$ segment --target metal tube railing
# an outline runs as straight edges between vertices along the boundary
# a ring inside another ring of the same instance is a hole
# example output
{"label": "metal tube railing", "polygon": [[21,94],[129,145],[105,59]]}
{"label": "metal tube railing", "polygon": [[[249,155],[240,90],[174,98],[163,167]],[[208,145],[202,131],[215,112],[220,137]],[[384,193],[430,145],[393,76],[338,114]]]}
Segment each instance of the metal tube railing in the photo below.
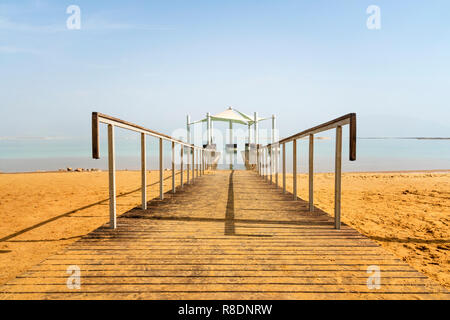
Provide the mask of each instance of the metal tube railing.
{"label": "metal tube railing", "polygon": [[[267,154],[269,149],[272,149],[270,153],[271,158],[270,162],[272,165],[272,157],[275,156],[274,162],[278,164],[278,151],[274,153],[273,149],[277,150],[277,145],[282,144],[282,187],[284,194],[286,191],[286,143],[293,141],[293,196],[294,200],[298,200],[297,193],[297,139],[305,137],[309,137],[309,159],[308,176],[309,210],[314,212],[314,135],[327,130],[336,129],[335,162],[335,204],[334,208],[335,228],[340,230],[341,222],[341,202],[342,156],[342,127],[349,124],[349,161],[356,161],[356,113],[350,113],[343,116],[314,127],[262,147],[258,149],[258,152],[260,161],[264,161],[263,155],[265,154],[265,166],[259,169],[258,174],[267,181],[267,171],[263,169],[267,167]],[[279,169],[277,164],[275,170],[277,175]],[[278,188],[278,179],[276,179],[276,184]]]}
{"label": "metal tube railing", "polygon": [[[181,158],[180,176],[180,181],[181,189],[183,186],[183,166],[184,148],[188,149],[187,155],[188,159],[187,164],[187,183],[189,183],[189,173],[190,169],[189,156],[192,152],[192,183],[194,183],[195,155],[201,153],[206,155],[205,151],[211,152],[208,150],[185,142],[166,135],[120,119],[96,112],[92,112],[92,155],[94,159],[99,159],[99,123],[107,124],[108,128],[108,160],[109,182],[109,200],[110,222],[110,228],[117,228],[116,199],[116,187],[115,174],[116,170],[115,161],[115,157],[114,128],[117,127],[136,132],[141,133],[141,209],[147,210],[146,185],[147,187],[146,172],[146,135],[152,136],[159,139],[159,198],[164,200],[163,145],[164,140],[172,142],[172,192],[176,193],[175,182],[175,144],[181,145],[180,160]],[[198,167],[198,155],[197,158],[197,178],[199,174]]]}

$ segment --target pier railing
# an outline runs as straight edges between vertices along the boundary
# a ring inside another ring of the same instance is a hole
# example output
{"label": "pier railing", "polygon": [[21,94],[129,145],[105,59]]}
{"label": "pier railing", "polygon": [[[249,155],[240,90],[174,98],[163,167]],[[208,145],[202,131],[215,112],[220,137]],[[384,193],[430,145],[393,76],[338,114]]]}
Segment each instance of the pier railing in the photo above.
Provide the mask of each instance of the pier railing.
{"label": "pier railing", "polygon": [[321,132],[333,129],[336,129],[335,154],[335,205],[334,209],[335,225],[335,229],[340,229],[341,221],[341,184],[342,152],[342,127],[349,124],[349,160],[352,161],[356,160],[356,113],[351,113],[295,134],[271,144],[258,148],[257,165],[257,169],[258,173],[271,183],[273,182],[273,174],[275,174],[275,182],[278,187],[279,155],[280,144],[282,148],[282,185],[283,193],[286,193],[286,143],[293,142],[293,194],[294,200],[297,200],[297,139],[309,137],[309,167],[308,171],[309,185],[309,209],[312,213],[314,209],[314,201],[313,197],[314,189],[314,135]]}
{"label": "pier railing", "polygon": [[196,177],[203,175],[206,168],[210,166],[211,157],[209,155],[210,150],[187,143],[169,136],[143,127],[126,121],[96,112],[92,112],[92,155],[94,159],[99,159],[99,124],[104,122],[108,127],[108,159],[109,181],[109,198],[110,220],[110,228],[115,229],[117,225],[116,220],[116,181],[115,174],[116,170],[115,161],[115,151],[114,128],[117,127],[137,132],[141,134],[141,178],[142,210],[147,209],[146,186],[147,188],[146,171],[146,135],[152,136],[159,139],[159,179],[160,199],[164,199],[163,172],[163,140],[172,142],[172,193],[176,193],[175,178],[175,144],[180,145],[180,173],[181,177],[180,182],[181,187],[183,187],[183,161],[185,149],[187,152],[187,162],[186,167],[187,179],[187,183],[194,182]]}

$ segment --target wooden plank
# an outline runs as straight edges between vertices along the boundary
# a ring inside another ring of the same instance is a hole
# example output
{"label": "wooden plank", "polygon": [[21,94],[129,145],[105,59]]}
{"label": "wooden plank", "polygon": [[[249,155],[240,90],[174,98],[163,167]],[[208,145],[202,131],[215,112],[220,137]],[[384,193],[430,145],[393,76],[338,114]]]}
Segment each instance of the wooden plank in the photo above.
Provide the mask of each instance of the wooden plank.
{"label": "wooden plank", "polygon": [[[132,210],[117,218],[117,230],[111,230],[104,226],[97,229],[0,288],[0,299],[136,299],[178,299],[182,298],[217,299],[233,298],[238,299],[296,299],[390,299],[449,299],[448,291],[413,269],[375,243],[344,224],[341,230],[335,230],[333,218],[329,214],[309,213],[309,206],[292,201],[286,202],[290,197],[263,183],[256,172],[248,171],[228,171],[217,171],[212,175],[200,177],[196,184],[162,202],[158,200],[150,201],[148,211]],[[71,290],[66,287],[68,265],[80,266],[82,283],[80,290]],[[367,286],[367,268],[371,265],[381,266],[382,288],[374,291]]]}
{"label": "wooden plank", "polygon": [[[133,123],[117,118],[104,114],[97,112],[93,112],[93,118],[95,114],[95,116],[98,121],[103,123],[108,124],[114,125],[121,128],[138,132],[153,136],[157,138],[161,138],[166,140],[173,141],[179,144],[187,146],[192,147],[192,145],[181,140],[179,140],[165,134],[161,133],[155,131]],[[200,147],[195,147],[198,148]]]}
{"label": "wooden plank", "polygon": [[[316,126],[306,130],[300,132],[278,141],[279,144],[288,142],[296,140],[307,136],[332,129],[349,124],[349,161],[356,161],[356,142],[357,138],[356,123],[356,113],[350,113],[340,117]],[[269,147],[271,144],[268,144]]]}
{"label": "wooden plank", "polygon": [[92,155],[93,159],[99,159],[99,123],[98,116],[97,112],[93,112],[92,115]]}

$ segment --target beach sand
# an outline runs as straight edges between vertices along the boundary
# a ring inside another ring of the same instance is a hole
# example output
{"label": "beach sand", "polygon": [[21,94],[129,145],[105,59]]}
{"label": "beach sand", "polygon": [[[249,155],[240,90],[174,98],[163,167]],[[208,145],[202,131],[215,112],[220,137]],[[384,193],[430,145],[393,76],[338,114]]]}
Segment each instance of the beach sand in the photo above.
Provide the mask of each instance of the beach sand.
{"label": "beach sand", "polygon": [[[424,172],[400,172],[396,173],[344,173],[342,179],[342,194],[341,221],[349,225],[375,241],[410,265],[446,287],[450,289],[450,173]],[[334,216],[334,174],[330,173],[315,174],[314,183],[314,198],[315,206]],[[297,180],[298,195],[308,202],[308,175],[299,173]],[[287,190],[292,192],[292,175],[287,174]],[[279,175],[279,185],[283,184]]]}
{"label": "beach sand", "polygon": [[[32,173],[0,174],[0,284],[20,274],[71,243],[109,221],[109,209],[108,172],[40,172]],[[141,194],[140,189],[141,181],[140,171],[118,171],[116,175],[117,193],[117,213],[121,214],[141,204]],[[159,197],[159,171],[152,171],[147,174],[147,200]],[[171,190],[171,171],[164,171],[164,191]],[[176,174],[176,185],[180,185],[180,175]],[[186,173],[184,177],[186,183]]]}
{"label": "beach sand", "polygon": [[[379,243],[412,266],[450,289],[450,173],[344,173],[342,185],[342,221],[350,225]],[[30,268],[77,239],[107,222],[109,218],[108,203],[108,172],[59,172],[48,173],[0,174],[0,269],[0,284],[4,283]],[[140,171],[118,171],[117,176],[117,209],[119,215],[140,204]],[[315,174],[315,202],[316,206],[332,215],[334,206],[334,174]],[[148,173],[148,199],[159,196],[159,171]],[[298,175],[299,196],[307,200],[307,175]],[[169,190],[171,186],[170,171],[165,171],[165,190]],[[287,175],[287,190],[292,191],[292,176]],[[179,185],[179,174],[175,182]]]}

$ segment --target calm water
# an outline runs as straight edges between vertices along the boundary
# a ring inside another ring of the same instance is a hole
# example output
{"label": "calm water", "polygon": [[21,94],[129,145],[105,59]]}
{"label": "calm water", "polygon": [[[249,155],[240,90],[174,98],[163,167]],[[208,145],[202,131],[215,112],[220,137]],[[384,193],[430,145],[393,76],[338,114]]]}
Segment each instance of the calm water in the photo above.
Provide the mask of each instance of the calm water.
{"label": "calm water", "polygon": [[[344,137],[343,150],[343,171],[372,171],[450,169],[450,140],[385,139],[358,139],[357,146],[357,161],[352,162],[348,161],[348,142]],[[84,139],[0,140],[0,172],[15,172],[45,170],[55,170],[68,167],[96,168],[107,169],[107,150],[106,139],[101,138],[101,159],[95,160],[91,158],[91,146],[90,138]],[[117,169],[140,169],[140,143],[138,139],[129,139],[118,137],[116,144]],[[331,137],[324,140],[315,140],[315,171],[320,172],[334,171],[334,139]],[[306,172],[308,163],[308,140],[298,140],[298,150],[299,172]],[[158,169],[158,145],[156,140],[147,142],[148,168],[153,169]],[[168,169],[171,159],[171,148],[170,143],[164,143],[164,164]],[[292,144],[287,144],[286,148],[288,172],[292,170]],[[229,156],[223,152],[221,163],[225,166],[229,161]],[[241,151],[239,151],[233,160],[242,165]],[[179,151],[177,147],[176,154],[179,160]]]}

